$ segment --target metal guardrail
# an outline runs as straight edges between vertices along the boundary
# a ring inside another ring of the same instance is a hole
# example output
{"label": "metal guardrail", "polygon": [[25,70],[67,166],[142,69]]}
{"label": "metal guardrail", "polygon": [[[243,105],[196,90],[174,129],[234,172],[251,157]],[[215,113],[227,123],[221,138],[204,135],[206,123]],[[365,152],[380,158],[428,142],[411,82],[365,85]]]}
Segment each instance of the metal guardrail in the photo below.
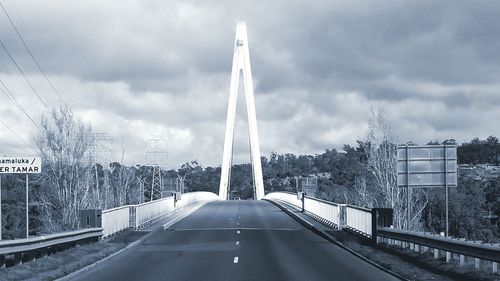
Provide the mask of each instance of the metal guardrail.
{"label": "metal guardrail", "polygon": [[86,228],[73,231],[52,234],[23,239],[7,240],[0,241],[0,268],[7,262],[11,265],[17,264],[21,261],[29,261],[66,248],[80,242],[93,241],[97,241],[101,238],[107,237],[118,232],[132,227],[137,228],[167,214],[175,209],[197,202],[205,200],[216,200],[219,198],[216,194],[209,192],[195,192],[183,194],[177,205],[175,204],[173,196],[136,205],[127,205],[102,211],[102,219],[101,223],[102,227],[94,228]]}
{"label": "metal guardrail", "polygon": [[78,230],[52,234],[30,238],[9,240],[4,240],[0,241],[0,267],[4,265],[7,259],[13,265],[18,263],[22,260],[23,262],[32,260],[36,257],[41,257],[46,255],[66,248],[77,243],[80,243],[90,241],[98,241],[103,234],[103,228],[88,228]]}
{"label": "metal guardrail", "polygon": [[479,269],[480,260],[488,261],[492,262],[492,267],[493,273],[498,273],[498,264],[500,261],[500,247],[491,245],[476,243],[469,241],[455,239],[421,233],[399,230],[388,228],[379,228],[377,231],[377,242],[392,245],[399,245],[406,248],[406,246],[418,252],[422,251],[421,247],[434,249],[434,258],[437,259],[440,257],[440,251],[444,251],[446,254],[446,261],[449,262],[452,257],[452,253],[460,254],[460,263],[462,266],[465,262],[465,257],[470,257],[475,258],[475,267]]}
{"label": "metal guardrail", "polygon": [[440,258],[440,254],[445,253],[447,262],[451,261],[454,253],[459,255],[460,265],[464,265],[467,256],[475,259],[475,268],[479,270],[481,261],[487,261],[491,263],[493,273],[498,273],[498,263],[500,263],[500,247],[496,246],[476,243],[469,241],[448,238],[415,232],[405,231],[380,226],[392,224],[392,211],[390,212],[390,222],[386,221],[387,217],[387,209],[381,208],[369,209],[347,204],[338,204],[310,197],[305,197],[303,207],[302,201],[297,198],[297,194],[286,192],[274,192],[266,195],[264,199],[283,201],[299,210],[305,211],[312,215],[315,219],[327,224],[334,222],[340,228],[345,228],[372,240],[377,243],[383,243],[400,246],[406,248],[406,247],[419,252],[429,249],[434,249],[434,259]]}

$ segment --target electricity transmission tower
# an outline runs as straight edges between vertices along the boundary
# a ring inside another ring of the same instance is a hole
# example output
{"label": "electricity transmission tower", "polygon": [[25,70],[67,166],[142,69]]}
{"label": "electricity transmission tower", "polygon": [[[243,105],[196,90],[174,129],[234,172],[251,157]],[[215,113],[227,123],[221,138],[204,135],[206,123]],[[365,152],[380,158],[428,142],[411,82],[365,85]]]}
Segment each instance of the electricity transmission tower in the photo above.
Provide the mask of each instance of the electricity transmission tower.
{"label": "electricity transmission tower", "polygon": [[177,178],[172,178],[171,181],[171,188],[173,190],[171,191],[184,193],[185,191],[185,179],[187,175],[181,176],[179,174]]}
{"label": "electricity transmission tower", "polygon": [[151,166],[153,168],[151,189],[150,200],[161,198],[161,192],[163,188],[163,184],[161,172],[163,168],[167,163],[167,140],[166,136],[162,135],[157,135],[159,136],[154,136],[147,140],[149,149],[146,153],[147,166]]}
{"label": "electricity transmission tower", "polygon": [[[101,204],[101,199],[100,195],[102,192],[104,196],[106,196],[108,192],[109,184],[105,173],[105,180],[103,186],[101,186],[105,189],[101,192],[101,188],[99,186],[98,163],[100,163],[104,169],[104,167],[108,167],[111,160],[110,159],[113,153],[112,149],[113,139],[106,133],[88,133],[84,135],[85,140],[90,142],[90,144],[88,152],[89,162],[93,164],[94,168],[95,176],[95,188],[94,192],[96,199],[97,204]],[[104,207],[106,207],[107,199],[105,198]]]}
{"label": "electricity transmission tower", "polygon": [[144,203],[144,196],[145,184],[146,178],[139,178],[138,176],[139,186],[139,190],[140,194],[139,199],[139,203]]}

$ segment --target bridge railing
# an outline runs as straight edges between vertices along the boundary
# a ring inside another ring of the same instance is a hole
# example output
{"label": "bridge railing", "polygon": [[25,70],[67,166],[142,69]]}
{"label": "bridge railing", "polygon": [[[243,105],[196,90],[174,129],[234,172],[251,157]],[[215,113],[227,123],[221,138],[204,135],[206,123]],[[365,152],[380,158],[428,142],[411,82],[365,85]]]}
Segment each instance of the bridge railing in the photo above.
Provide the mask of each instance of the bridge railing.
{"label": "bridge railing", "polygon": [[176,208],[185,206],[194,203],[201,201],[210,200],[217,200],[219,199],[218,195],[215,194],[211,192],[205,192],[201,191],[199,192],[193,192],[182,194],[181,200],[177,201],[176,204]]}
{"label": "bridge railing", "polygon": [[264,199],[275,200],[279,200],[287,203],[291,205],[297,209],[302,210],[302,206],[304,207],[304,211],[326,224],[338,227],[340,224],[340,205],[335,203],[307,196],[304,199],[304,204],[302,204],[302,200],[298,199],[297,194],[293,193],[285,192],[273,192],[265,195]]}
{"label": "bridge railing", "polygon": [[115,208],[104,210],[103,209],[102,213],[103,238],[122,230],[129,227],[130,221],[130,209],[129,211],[130,205],[125,205],[127,206],[123,206]]}
{"label": "bridge railing", "polygon": [[325,223],[332,226],[339,227],[340,223],[340,206],[337,204],[323,200],[307,196],[304,199],[304,210],[309,213],[316,217],[321,221],[321,220]]}
{"label": "bridge railing", "polygon": [[[498,244],[484,244],[476,243],[462,239],[452,239],[426,233],[422,233],[411,231],[398,230],[383,226],[388,224],[392,224],[392,210],[387,214],[387,209],[381,208],[369,209],[347,204],[336,204],[315,198],[304,197],[304,208],[306,212],[312,215],[318,220],[324,223],[332,222],[335,213],[334,209],[328,209],[334,206],[338,206],[338,220],[337,227],[347,229],[368,238],[377,243],[383,243],[410,249],[419,252],[433,251],[435,260],[441,258],[441,255],[445,255],[446,261],[449,262],[453,259],[455,253],[458,257],[460,266],[465,264],[467,257],[474,258],[474,266],[478,270],[482,262],[487,262],[491,263],[492,273],[498,273],[498,264],[500,261],[500,248]],[[302,210],[301,201],[297,199],[297,195],[292,193],[284,192],[274,192],[266,195],[263,199],[276,200],[288,203],[297,209]]]}
{"label": "bridge railing", "polygon": [[298,199],[297,194],[292,193],[288,192],[271,192],[273,193],[269,193],[264,196],[264,199],[275,200],[280,200],[292,205],[297,208],[300,209],[302,208],[302,201]]}
{"label": "bridge railing", "polygon": [[[352,205],[346,204],[339,204],[308,196],[304,197],[303,211],[314,217],[316,219],[325,224],[339,228],[346,228],[368,238],[372,238],[373,234],[373,229],[374,214],[373,210]],[[263,199],[278,200],[288,203],[297,209],[302,210],[302,201],[298,199],[297,194],[288,192],[273,192],[266,195]]]}
{"label": "bridge railing", "polygon": [[167,197],[156,200],[135,205],[127,205],[102,211],[102,218],[103,238],[104,238],[129,228],[138,229],[156,220],[178,208],[201,201],[208,200],[217,200],[219,197],[215,194],[211,192],[192,192],[188,193],[182,194],[181,198],[176,203],[174,196]]}
{"label": "bridge railing", "polygon": [[209,192],[194,192],[184,194],[175,206],[173,196],[135,205],[126,205],[115,208],[103,210],[99,213],[101,216],[101,227],[93,228],[84,228],[78,230],[22,239],[6,240],[0,241],[0,267],[7,263],[13,265],[21,262],[25,262],[71,247],[78,243],[82,243],[90,241],[96,241],[114,234],[129,228],[138,228],[152,221],[168,214],[175,209],[180,208],[198,202],[208,200],[215,200],[220,199],[216,194]]}
{"label": "bridge railing", "polygon": [[148,223],[149,223],[170,212],[174,210],[175,206],[174,205],[174,196],[163,198],[156,200],[137,205],[129,206],[132,208],[131,212],[135,214],[135,223],[129,226],[137,229]]}
{"label": "bridge railing", "polygon": [[346,222],[344,226],[360,234],[368,237],[372,237],[373,233],[373,227],[372,223],[373,219],[373,213],[371,209],[364,208],[352,205],[347,204],[342,206],[345,210],[345,216]]}

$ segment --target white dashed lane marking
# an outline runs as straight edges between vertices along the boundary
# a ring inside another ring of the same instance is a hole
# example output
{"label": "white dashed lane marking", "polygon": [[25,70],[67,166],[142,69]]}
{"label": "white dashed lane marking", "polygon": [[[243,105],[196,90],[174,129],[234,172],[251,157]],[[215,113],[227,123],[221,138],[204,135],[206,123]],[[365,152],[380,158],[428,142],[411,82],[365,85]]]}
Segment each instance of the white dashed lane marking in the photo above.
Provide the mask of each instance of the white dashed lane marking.
{"label": "white dashed lane marking", "polygon": [[239,257],[234,257],[233,263],[237,264],[239,260]]}

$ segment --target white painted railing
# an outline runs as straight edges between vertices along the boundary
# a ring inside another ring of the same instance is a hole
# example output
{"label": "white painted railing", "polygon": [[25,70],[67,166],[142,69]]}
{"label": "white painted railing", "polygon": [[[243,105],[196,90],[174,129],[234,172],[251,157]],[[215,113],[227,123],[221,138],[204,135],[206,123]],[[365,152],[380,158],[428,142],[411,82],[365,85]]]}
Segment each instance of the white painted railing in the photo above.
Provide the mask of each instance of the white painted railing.
{"label": "white painted railing", "polygon": [[370,209],[368,209],[351,205],[346,205],[345,210],[346,222],[346,226],[351,229],[361,234],[372,237],[372,213]]}
{"label": "white painted railing", "polygon": [[[324,223],[329,224],[333,224],[338,226],[340,222],[340,209],[338,205],[334,203],[323,200],[310,197],[304,197],[304,210],[318,219]],[[294,206],[297,209],[302,210],[302,201],[298,199],[297,194],[281,192],[273,192],[265,195],[264,199],[277,200],[283,201]]]}
{"label": "white painted railing", "polygon": [[299,209],[303,208],[302,207],[302,201],[298,199],[297,194],[281,192],[271,192],[273,193],[269,193],[264,196],[264,199],[275,200],[280,200],[290,204],[294,206]]}
{"label": "white painted railing", "polygon": [[111,235],[124,229],[129,227],[130,216],[129,205],[119,207],[105,210],[102,211],[102,215],[103,237]]}
{"label": "white painted railing", "polygon": [[102,211],[102,218],[103,238],[129,228],[139,228],[146,224],[164,216],[178,208],[182,207],[201,201],[212,200],[216,200],[219,198],[216,194],[209,192],[194,192],[182,194],[181,199],[174,204],[174,197],[172,196],[136,205],[128,205]]}
{"label": "white painted railing", "polygon": [[182,207],[194,203],[201,201],[210,200],[218,200],[219,196],[211,192],[205,192],[202,191],[198,192],[193,192],[182,194],[181,199],[176,202],[176,208]]}
{"label": "white painted railing", "polygon": [[133,227],[137,228],[154,220],[165,214],[174,210],[174,196],[163,198],[149,202],[133,206],[135,209],[135,224]]}
{"label": "white painted railing", "polygon": [[[351,205],[339,204],[307,196],[304,199],[304,211],[312,216],[319,221],[328,225],[332,224],[339,228],[346,227],[365,236],[372,237],[372,214],[370,209],[363,208]],[[274,192],[266,195],[264,199],[283,201],[293,206],[297,209],[302,210],[302,201],[298,199],[297,195],[293,193],[283,192]]]}
{"label": "white painted railing", "polygon": [[321,219],[326,221],[327,223],[334,224],[338,227],[340,223],[340,210],[338,205],[334,203],[314,198],[308,197],[304,197],[304,207],[305,211],[317,216]]}

